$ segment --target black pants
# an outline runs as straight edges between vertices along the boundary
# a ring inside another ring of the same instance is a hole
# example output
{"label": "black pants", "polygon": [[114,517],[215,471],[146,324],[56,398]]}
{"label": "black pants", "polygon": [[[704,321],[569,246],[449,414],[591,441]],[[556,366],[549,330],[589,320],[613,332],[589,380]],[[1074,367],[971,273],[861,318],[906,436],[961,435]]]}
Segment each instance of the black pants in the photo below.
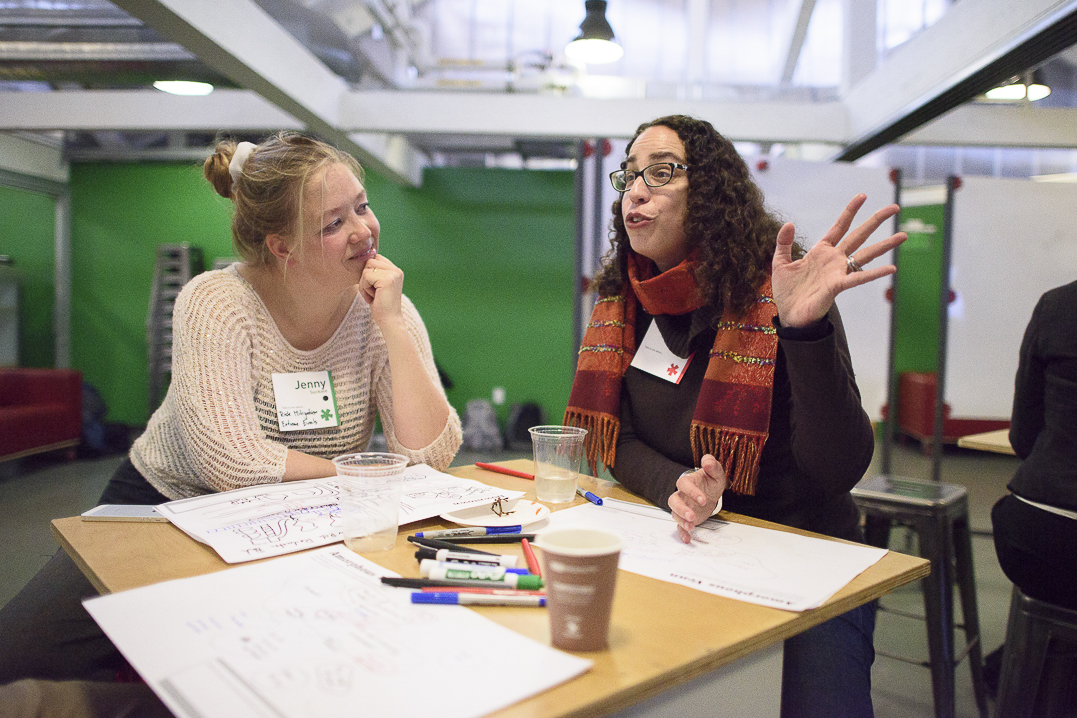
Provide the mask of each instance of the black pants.
{"label": "black pants", "polygon": [[[82,600],[99,595],[97,591],[63,550],[59,550],[19,593],[0,610],[0,684],[27,678],[55,680],[113,680],[123,661],[119,653],[82,606]],[[125,504],[160,504],[169,500],[150,485],[127,459],[115,472],[98,503]]]}
{"label": "black pants", "polygon": [[1051,513],[1030,505],[1008,494],[996,503],[992,511],[993,534],[998,559],[1004,574],[1028,596],[1077,611],[1077,520]]}

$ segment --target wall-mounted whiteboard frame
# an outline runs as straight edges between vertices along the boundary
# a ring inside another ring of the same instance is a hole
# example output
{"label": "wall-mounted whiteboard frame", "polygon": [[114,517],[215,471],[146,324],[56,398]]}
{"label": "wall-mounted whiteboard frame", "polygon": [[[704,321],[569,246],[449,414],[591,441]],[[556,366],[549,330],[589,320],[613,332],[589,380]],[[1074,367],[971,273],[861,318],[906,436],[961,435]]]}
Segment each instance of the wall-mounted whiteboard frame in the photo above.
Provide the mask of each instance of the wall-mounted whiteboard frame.
{"label": "wall-mounted whiteboard frame", "polygon": [[954,418],[1010,418],[1014,386],[1021,340],[1036,303],[1043,292],[1077,279],[1077,184],[964,176],[952,199],[952,245],[950,285],[957,295],[949,309],[946,361],[945,399]]}

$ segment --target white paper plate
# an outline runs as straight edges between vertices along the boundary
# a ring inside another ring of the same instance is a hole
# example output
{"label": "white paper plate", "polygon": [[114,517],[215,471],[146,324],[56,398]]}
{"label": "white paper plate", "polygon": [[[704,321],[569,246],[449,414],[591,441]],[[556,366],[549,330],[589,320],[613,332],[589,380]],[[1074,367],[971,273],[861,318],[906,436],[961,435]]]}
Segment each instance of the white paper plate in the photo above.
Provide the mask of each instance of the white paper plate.
{"label": "white paper plate", "polygon": [[467,526],[475,526],[492,527],[517,525],[526,526],[546,518],[550,514],[550,510],[547,506],[525,499],[516,499],[502,502],[502,506],[513,512],[503,516],[499,516],[493,512],[491,504],[470,507],[449,513],[441,514],[441,518],[451,522]]}

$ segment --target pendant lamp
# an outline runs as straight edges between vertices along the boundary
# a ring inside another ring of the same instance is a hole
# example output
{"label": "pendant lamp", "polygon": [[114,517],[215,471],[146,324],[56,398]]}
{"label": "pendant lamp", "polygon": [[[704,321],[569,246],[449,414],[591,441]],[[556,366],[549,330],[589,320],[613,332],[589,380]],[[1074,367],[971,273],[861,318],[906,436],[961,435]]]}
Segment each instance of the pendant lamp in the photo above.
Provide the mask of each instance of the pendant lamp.
{"label": "pendant lamp", "polygon": [[566,46],[565,54],[573,61],[591,64],[598,64],[614,62],[622,57],[623,49],[614,40],[614,32],[605,16],[607,0],[585,0],[586,15],[580,26],[581,34]]}

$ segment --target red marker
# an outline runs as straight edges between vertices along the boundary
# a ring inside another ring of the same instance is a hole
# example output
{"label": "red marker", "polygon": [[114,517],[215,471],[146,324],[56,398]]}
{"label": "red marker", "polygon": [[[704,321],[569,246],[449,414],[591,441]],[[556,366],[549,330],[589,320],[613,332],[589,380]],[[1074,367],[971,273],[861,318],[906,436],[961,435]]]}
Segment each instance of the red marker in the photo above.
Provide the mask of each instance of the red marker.
{"label": "red marker", "polygon": [[475,465],[480,468],[490,471],[527,479],[534,480],[534,475],[527,473],[489,463],[475,462]]}
{"label": "red marker", "polygon": [[537,576],[541,577],[541,570],[538,562],[527,539],[521,539],[521,545],[525,556],[526,562],[531,573]]}

